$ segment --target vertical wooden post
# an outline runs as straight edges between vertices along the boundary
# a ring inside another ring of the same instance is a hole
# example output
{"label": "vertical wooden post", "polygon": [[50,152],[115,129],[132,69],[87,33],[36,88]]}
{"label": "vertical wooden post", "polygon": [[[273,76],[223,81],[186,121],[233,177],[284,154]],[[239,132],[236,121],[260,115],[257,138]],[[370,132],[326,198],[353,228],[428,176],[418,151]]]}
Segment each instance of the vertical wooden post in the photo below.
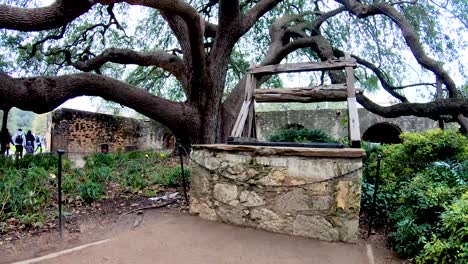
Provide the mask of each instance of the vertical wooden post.
{"label": "vertical wooden post", "polygon": [[[358,117],[357,102],[355,94],[354,79],[353,67],[345,67],[346,77],[347,92],[348,100],[347,98],[348,108],[348,121],[349,143],[351,147],[356,148],[361,148],[360,140],[361,142],[360,135],[359,119]],[[347,53],[346,58],[349,58],[349,55]]]}
{"label": "vertical wooden post", "polygon": [[251,83],[245,87],[247,88],[245,89],[249,88],[249,92],[246,91],[247,96],[246,100],[250,102],[249,113],[247,136],[249,138],[253,137],[256,138],[255,125],[256,127],[255,112],[255,107],[254,94],[256,87],[256,83],[257,81],[255,76],[251,74],[247,75],[250,76],[250,81],[248,78],[247,81]]}

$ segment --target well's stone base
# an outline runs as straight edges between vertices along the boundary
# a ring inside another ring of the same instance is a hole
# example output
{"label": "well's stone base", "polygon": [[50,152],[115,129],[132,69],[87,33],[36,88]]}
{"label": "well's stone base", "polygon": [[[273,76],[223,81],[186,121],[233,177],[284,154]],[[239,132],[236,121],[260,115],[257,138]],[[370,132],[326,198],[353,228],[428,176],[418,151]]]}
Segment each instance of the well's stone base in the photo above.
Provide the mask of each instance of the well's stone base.
{"label": "well's stone base", "polygon": [[190,211],[206,219],[282,233],[331,241],[342,241],[351,242],[357,240],[362,166],[361,158],[365,154],[361,149],[317,149],[216,145],[198,145],[193,147],[192,158],[192,174]]}

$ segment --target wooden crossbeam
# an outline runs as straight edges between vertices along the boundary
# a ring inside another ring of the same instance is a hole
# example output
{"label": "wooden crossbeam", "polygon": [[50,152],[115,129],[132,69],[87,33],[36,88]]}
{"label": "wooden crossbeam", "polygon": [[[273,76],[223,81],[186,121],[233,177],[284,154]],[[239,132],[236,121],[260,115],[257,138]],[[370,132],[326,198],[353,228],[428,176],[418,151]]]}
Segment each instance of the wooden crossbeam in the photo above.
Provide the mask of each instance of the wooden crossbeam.
{"label": "wooden crossbeam", "polygon": [[[334,84],[330,85],[327,85],[311,87],[284,88],[272,89],[256,89],[254,95],[256,102],[296,102],[305,103],[330,101],[346,101],[348,96],[347,95],[347,89],[346,84]],[[356,92],[360,92],[363,90],[359,90]]]}
{"label": "wooden crossbeam", "polygon": [[256,66],[249,68],[248,73],[255,74],[274,74],[290,72],[316,71],[323,70],[330,70],[343,69],[346,67],[356,67],[356,61],[352,58],[344,60],[334,60],[323,62],[313,62],[301,63],[281,64],[261,66]]}

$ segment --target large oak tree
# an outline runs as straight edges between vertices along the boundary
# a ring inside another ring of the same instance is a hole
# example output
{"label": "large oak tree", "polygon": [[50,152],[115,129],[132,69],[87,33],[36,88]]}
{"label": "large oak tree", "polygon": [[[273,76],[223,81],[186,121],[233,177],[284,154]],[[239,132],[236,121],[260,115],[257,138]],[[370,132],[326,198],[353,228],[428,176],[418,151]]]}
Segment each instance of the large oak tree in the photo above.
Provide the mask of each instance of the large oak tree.
{"label": "large oak tree", "polygon": [[[127,106],[167,126],[185,143],[210,143],[226,141],[243,99],[245,81],[244,75],[249,59],[263,65],[279,63],[287,59],[331,60],[350,52],[360,66],[355,75],[364,88],[380,86],[399,101],[391,106],[379,106],[363,94],[357,96],[358,102],[371,112],[387,117],[411,115],[456,121],[467,131],[468,101],[460,93],[454,80],[440,60],[448,60],[465,47],[443,29],[444,23],[464,34],[467,28],[466,5],[460,0],[387,1],[330,0],[326,1],[238,0],[200,0],[196,1],[170,0],[58,0],[46,7],[31,7],[27,1],[5,1],[0,6],[0,26],[2,36],[0,52],[0,108],[6,110],[15,107],[40,113],[50,111],[68,99],[83,95],[96,96]],[[415,86],[428,87],[439,86],[443,92],[439,98],[423,103],[411,103],[401,91]],[[406,79],[409,56],[425,70],[426,81],[416,83]],[[332,71],[320,77],[334,83],[344,82],[344,72]],[[130,5],[143,7],[141,17],[135,17],[135,12],[128,12]],[[265,76],[257,85],[272,81]]]}

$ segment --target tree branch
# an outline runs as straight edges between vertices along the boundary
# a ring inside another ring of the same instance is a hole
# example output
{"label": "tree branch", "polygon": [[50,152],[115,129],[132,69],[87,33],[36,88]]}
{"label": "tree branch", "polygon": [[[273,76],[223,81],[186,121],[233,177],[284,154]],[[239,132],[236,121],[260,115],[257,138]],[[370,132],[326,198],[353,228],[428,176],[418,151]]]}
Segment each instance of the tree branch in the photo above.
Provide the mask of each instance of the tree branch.
{"label": "tree branch", "polygon": [[[396,88],[396,87],[392,85],[387,81],[386,74],[375,65],[372,63],[355,55],[351,55],[351,57],[355,58],[357,62],[358,63],[364,66],[372,71],[376,75],[385,91],[386,91],[394,97],[403,102],[404,103],[408,102],[407,98],[397,92],[395,92]],[[335,54],[336,53],[340,55],[338,56],[344,56],[344,52],[338,49],[334,49]]]}
{"label": "tree branch", "polygon": [[0,101],[5,102],[9,105],[17,107],[21,109],[38,113],[43,113],[51,111],[67,100],[75,97],[84,95],[91,96],[98,96],[111,101],[116,102],[129,107],[149,117],[154,119],[171,128],[183,126],[177,122],[182,122],[184,114],[184,104],[170,101],[153,95],[143,90],[131,85],[105,76],[88,73],[83,73],[52,77],[13,78],[3,73],[0,73]]}
{"label": "tree branch", "polygon": [[356,94],[357,100],[362,106],[371,112],[387,118],[394,118],[402,116],[411,116],[428,117],[438,121],[439,116],[446,115],[454,115],[456,116],[460,114],[468,115],[468,100],[459,98],[447,99],[439,99],[426,103],[400,103],[395,105],[384,107],[373,102],[362,94]]}
{"label": "tree branch", "polygon": [[142,66],[157,66],[167,71],[176,77],[182,84],[182,86],[186,86],[187,82],[186,77],[186,70],[183,61],[178,57],[163,51],[139,52],[127,49],[108,48],[102,53],[95,57],[86,61],[78,61],[71,64],[77,69],[86,72],[92,71],[98,69],[108,62],[123,64],[136,64]]}
{"label": "tree branch", "polygon": [[449,75],[438,62],[426,55],[424,49],[411,25],[403,15],[391,5],[381,2],[366,5],[356,0],[334,0],[337,2],[341,3],[354,15],[359,18],[364,18],[375,15],[382,15],[388,17],[399,27],[406,42],[419,64],[431,71],[442,80],[446,87],[451,98],[455,98],[459,97],[457,92],[456,85]]}
{"label": "tree branch", "polygon": [[264,14],[272,9],[278,4],[284,0],[261,0],[245,14],[242,20],[242,30],[243,32],[247,32],[256,22],[259,18],[263,16]]}
{"label": "tree branch", "polygon": [[237,24],[237,23],[241,18],[240,4],[239,0],[219,0],[219,23],[220,27],[225,27],[234,23]]}
{"label": "tree branch", "polygon": [[54,29],[65,25],[72,21],[76,18],[85,13],[93,6],[95,1],[81,0],[58,0],[49,6],[37,8],[22,8],[5,5],[0,5],[0,29],[9,29],[21,31],[37,31]]}

